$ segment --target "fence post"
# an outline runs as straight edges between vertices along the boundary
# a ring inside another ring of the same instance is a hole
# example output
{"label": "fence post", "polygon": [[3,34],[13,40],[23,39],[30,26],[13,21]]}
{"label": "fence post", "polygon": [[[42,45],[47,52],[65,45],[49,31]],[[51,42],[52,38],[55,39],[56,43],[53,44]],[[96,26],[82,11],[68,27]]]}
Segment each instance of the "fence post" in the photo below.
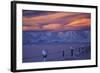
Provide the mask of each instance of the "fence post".
{"label": "fence post", "polygon": [[63,49],[62,53],[63,59],[64,57],[64,51]]}
{"label": "fence post", "polygon": [[72,47],[70,47],[71,52],[71,56],[75,55],[74,54],[74,51]]}

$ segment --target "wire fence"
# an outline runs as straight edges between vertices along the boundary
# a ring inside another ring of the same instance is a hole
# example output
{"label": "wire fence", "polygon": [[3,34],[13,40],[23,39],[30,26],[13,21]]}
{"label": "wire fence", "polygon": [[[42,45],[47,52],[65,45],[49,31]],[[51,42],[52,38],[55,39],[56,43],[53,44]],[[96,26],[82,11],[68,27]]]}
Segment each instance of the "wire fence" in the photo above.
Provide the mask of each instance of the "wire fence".
{"label": "wire fence", "polygon": [[[41,54],[35,55],[34,53],[34,56],[28,57],[24,57],[23,60],[31,60],[37,58],[42,58],[44,62],[45,61],[46,61],[47,58],[51,56],[52,56],[51,59],[52,60],[56,59],[57,57],[57,56],[55,58],[55,55],[58,55],[63,59],[66,59],[67,57],[72,58],[77,57],[81,57],[81,55],[85,55],[90,52],[89,48],[90,50],[90,47],[82,47],[80,48],[69,48],[69,50],[62,50],[54,52],[50,52],[46,50],[43,49],[41,52]],[[58,58],[59,58],[60,57],[58,57]]]}

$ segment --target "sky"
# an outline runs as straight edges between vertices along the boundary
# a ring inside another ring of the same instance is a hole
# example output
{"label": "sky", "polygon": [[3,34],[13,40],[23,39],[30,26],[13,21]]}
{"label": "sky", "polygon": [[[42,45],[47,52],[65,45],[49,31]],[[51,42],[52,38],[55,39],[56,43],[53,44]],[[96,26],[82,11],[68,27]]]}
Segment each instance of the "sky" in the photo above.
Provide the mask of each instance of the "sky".
{"label": "sky", "polygon": [[62,12],[58,11],[60,12],[52,11],[44,11],[28,10],[23,10],[23,19],[22,17],[23,23],[23,31],[30,31],[30,30],[34,31],[38,30],[37,31],[43,30],[48,31],[60,31],[75,30],[83,30],[90,29],[91,21],[91,15],[90,13],[86,13],[72,12]]}

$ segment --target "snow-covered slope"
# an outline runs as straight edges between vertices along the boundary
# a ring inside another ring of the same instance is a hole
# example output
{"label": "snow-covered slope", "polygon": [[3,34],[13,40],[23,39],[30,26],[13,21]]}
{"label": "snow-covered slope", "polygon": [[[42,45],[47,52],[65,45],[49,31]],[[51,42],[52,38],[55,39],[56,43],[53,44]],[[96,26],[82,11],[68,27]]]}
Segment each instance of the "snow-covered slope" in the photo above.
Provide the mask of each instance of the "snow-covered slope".
{"label": "snow-covered slope", "polygon": [[23,34],[23,43],[25,44],[40,43],[76,43],[81,42],[79,43],[84,42],[90,42],[90,31],[88,30],[78,30],[74,31],[64,31],[58,32],[44,31],[24,31]]}

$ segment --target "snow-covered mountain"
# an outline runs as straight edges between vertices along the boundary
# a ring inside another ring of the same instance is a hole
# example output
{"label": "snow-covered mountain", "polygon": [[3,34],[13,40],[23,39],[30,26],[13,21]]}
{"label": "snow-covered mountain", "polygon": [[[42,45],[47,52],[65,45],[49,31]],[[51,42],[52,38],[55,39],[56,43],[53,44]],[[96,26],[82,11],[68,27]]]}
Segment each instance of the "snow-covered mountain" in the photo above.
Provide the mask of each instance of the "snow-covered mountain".
{"label": "snow-covered mountain", "polygon": [[23,31],[23,43],[26,44],[43,43],[79,43],[86,42],[90,42],[90,30],[73,30],[75,31],[71,30],[73,31],[69,30],[71,31],[63,31],[59,32],[45,31]]}

